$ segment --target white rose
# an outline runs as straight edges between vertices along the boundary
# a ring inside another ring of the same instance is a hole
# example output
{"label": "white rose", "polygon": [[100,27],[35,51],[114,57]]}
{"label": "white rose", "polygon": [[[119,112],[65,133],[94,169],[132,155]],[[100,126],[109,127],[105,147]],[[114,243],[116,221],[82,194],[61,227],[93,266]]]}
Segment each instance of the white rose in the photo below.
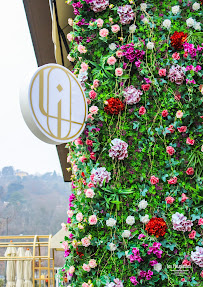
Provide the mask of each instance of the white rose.
{"label": "white rose", "polygon": [[111,218],[110,217],[107,221],[106,219],[106,224],[108,227],[112,227],[115,226],[117,221],[115,219]]}
{"label": "white rose", "polygon": [[144,200],[140,201],[138,205],[139,209],[145,209],[148,205],[147,201],[143,199]]}
{"label": "white rose", "polygon": [[137,27],[135,24],[132,24],[129,28],[129,32],[132,33],[134,33]]}
{"label": "white rose", "polygon": [[113,243],[111,243],[110,242],[109,247],[111,251],[115,251],[117,248],[115,244]]}
{"label": "white rose", "polygon": [[175,16],[176,15],[180,12],[180,6],[178,5],[174,6],[172,8],[172,12]]}
{"label": "white rose", "polygon": [[144,17],[142,20],[143,23],[145,24],[149,23],[149,21],[147,17]]}
{"label": "white rose", "polygon": [[195,22],[194,26],[193,26],[195,30],[196,30],[200,31],[201,29],[201,23],[199,22]]}
{"label": "white rose", "polygon": [[130,225],[133,225],[135,223],[135,219],[134,216],[128,216],[126,220],[126,223]]}
{"label": "white rose", "polygon": [[109,43],[109,49],[113,51],[116,50],[117,46],[115,43],[111,43],[110,45]]}
{"label": "white rose", "polygon": [[195,23],[194,19],[191,17],[187,19],[186,22],[186,23],[188,27],[192,27]]}
{"label": "white rose", "polygon": [[155,271],[160,272],[162,268],[162,264],[160,263],[158,263],[153,266],[153,267]]}
{"label": "white rose", "polygon": [[140,4],[140,8],[142,11],[146,11],[147,7],[147,4],[146,3],[142,3]]}
{"label": "white rose", "polygon": [[197,2],[196,2],[192,5],[192,9],[196,11],[200,9],[200,4]]}
{"label": "white rose", "polygon": [[147,224],[149,221],[149,215],[144,215],[146,216],[140,216],[140,221],[145,224]]}
{"label": "white rose", "polygon": [[169,19],[165,19],[163,22],[163,27],[167,28],[168,29],[169,29],[171,25],[171,21]]}
{"label": "white rose", "polygon": [[131,234],[132,233],[128,230],[124,230],[122,234],[122,237],[125,238],[129,238]]}

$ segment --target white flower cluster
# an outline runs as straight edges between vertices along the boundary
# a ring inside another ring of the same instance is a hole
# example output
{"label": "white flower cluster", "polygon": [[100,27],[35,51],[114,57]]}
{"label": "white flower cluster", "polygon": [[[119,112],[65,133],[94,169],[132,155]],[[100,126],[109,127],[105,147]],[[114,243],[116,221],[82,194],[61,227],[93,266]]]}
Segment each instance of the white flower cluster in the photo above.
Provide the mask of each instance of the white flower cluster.
{"label": "white flower cluster", "polygon": [[135,219],[134,216],[128,216],[126,220],[126,223],[129,225],[133,225],[135,223]]}
{"label": "white flower cluster", "polygon": [[145,224],[147,224],[148,223],[150,219],[149,220],[149,215],[143,215],[145,216],[140,216],[140,221]]}
{"label": "white flower cluster", "polygon": [[148,205],[147,201],[143,199],[143,200],[140,201],[138,205],[139,209],[145,209]]}
{"label": "white flower cluster", "polygon": [[117,221],[115,219],[111,218],[110,217],[107,221],[106,219],[106,224],[108,227],[112,227],[115,226]]}
{"label": "white flower cluster", "polygon": [[196,30],[200,31],[201,29],[201,23],[199,22],[197,22],[191,17],[187,19],[186,22],[186,23],[188,27],[192,27]]}
{"label": "white flower cluster", "polygon": [[131,234],[132,233],[128,230],[124,230],[122,234],[122,237],[125,238],[129,238]]}
{"label": "white flower cluster", "polygon": [[154,46],[154,43],[149,41],[147,44],[147,49],[152,50],[153,50]]}
{"label": "white flower cluster", "polygon": [[172,7],[172,12],[175,16],[176,15],[180,12],[180,6],[178,5],[176,5]]}
{"label": "white flower cluster", "polygon": [[163,22],[163,27],[167,29],[169,29],[171,26],[171,21],[169,19],[165,19]]}
{"label": "white flower cluster", "polygon": [[192,9],[195,11],[199,10],[200,8],[200,4],[197,2],[196,2],[192,5]]}

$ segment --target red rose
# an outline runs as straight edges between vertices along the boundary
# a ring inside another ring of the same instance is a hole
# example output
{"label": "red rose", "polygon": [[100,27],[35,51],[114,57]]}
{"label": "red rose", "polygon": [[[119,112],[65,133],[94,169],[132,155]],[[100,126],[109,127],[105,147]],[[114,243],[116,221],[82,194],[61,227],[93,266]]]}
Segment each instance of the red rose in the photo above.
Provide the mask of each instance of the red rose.
{"label": "red rose", "polygon": [[167,110],[163,110],[162,113],[162,117],[167,117],[168,115],[168,111]]}
{"label": "red rose", "polygon": [[144,115],[146,112],[146,110],[144,106],[141,106],[139,110],[139,115]]}
{"label": "red rose", "polygon": [[144,91],[148,91],[150,87],[150,84],[144,84],[141,86]]}
{"label": "red rose", "polygon": [[185,132],[187,131],[187,127],[186,126],[182,126],[177,128],[179,132],[182,132],[180,133]]}
{"label": "red rose", "polygon": [[147,224],[145,229],[148,233],[150,235],[155,235],[157,238],[161,236],[164,236],[166,232],[167,228],[166,222],[165,222],[163,218],[158,218],[154,217],[156,218],[151,218],[149,222]]}
{"label": "red rose", "polygon": [[187,38],[187,33],[179,32],[175,31],[173,35],[170,38],[171,42],[171,46],[177,50],[181,50],[183,47],[184,42],[186,42]]}
{"label": "red rose", "polygon": [[106,108],[105,106],[104,111],[108,114],[118,114],[122,111],[124,110],[125,106],[122,101],[118,98],[111,98],[106,101],[107,103]]}
{"label": "red rose", "polygon": [[152,185],[154,185],[158,183],[159,183],[159,178],[154,176],[155,175],[151,176],[150,181]]}
{"label": "red rose", "polygon": [[175,177],[171,178],[169,181],[168,179],[168,184],[176,184],[177,182],[177,177]]}
{"label": "red rose", "polygon": [[175,149],[171,146],[167,146],[169,147],[166,147],[166,151],[169,155],[173,155],[175,153]]}
{"label": "red rose", "polygon": [[187,175],[193,175],[194,173],[194,169],[191,167],[189,167],[186,172]]}

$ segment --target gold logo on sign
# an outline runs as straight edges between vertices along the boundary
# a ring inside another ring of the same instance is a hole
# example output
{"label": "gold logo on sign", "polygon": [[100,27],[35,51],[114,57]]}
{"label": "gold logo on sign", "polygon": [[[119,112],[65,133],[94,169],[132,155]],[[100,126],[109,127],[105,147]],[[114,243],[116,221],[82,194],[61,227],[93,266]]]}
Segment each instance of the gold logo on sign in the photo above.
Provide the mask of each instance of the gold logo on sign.
{"label": "gold logo on sign", "polygon": [[[39,71],[34,77],[31,84],[30,93],[30,101],[32,112],[34,116],[36,121],[42,130],[50,137],[57,140],[64,141],[69,141],[76,138],[80,135],[81,132],[84,128],[86,117],[87,110],[85,97],[84,92],[81,87],[77,79],[73,76],[71,72],[61,66],[47,65]],[[84,116],[81,122],[72,120],[72,86],[71,77],[79,89],[83,98],[84,104]],[[35,100],[31,97],[33,96],[34,82],[39,81],[38,108],[42,116],[46,118],[46,127],[42,122],[36,114],[33,102]],[[61,83],[57,83],[53,88],[53,79],[51,82],[50,78],[54,76],[55,69],[59,69],[65,73],[66,79],[66,87]],[[73,135],[73,124],[75,130]],[[63,136],[62,133],[62,124],[63,126]],[[70,88],[67,91],[67,85]],[[54,124],[54,131],[53,128],[53,122]],[[60,99],[59,101],[58,96]]]}

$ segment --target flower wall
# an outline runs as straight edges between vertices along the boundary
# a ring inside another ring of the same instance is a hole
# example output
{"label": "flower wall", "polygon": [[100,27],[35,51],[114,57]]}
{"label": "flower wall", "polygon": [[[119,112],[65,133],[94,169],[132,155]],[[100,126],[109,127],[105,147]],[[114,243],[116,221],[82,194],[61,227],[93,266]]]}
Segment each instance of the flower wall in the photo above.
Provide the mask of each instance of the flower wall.
{"label": "flower wall", "polygon": [[70,0],[66,2],[74,7],[75,20],[67,19],[73,30],[67,37],[70,42],[71,51],[67,58],[74,64],[73,73],[77,76],[85,91],[89,113],[85,131],[82,136],[67,146],[70,150],[68,159],[72,164],[72,181],[73,193],[70,198],[67,223],[63,223],[62,227],[69,232],[63,243],[65,251],[66,263],[60,274],[62,279],[68,275],[71,279],[70,287],[163,286],[202,286],[203,269],[203,168],[203,126],[203,34],[201,30],[203,26],[203,1],[173,0],[169,1],[97,0]]}

